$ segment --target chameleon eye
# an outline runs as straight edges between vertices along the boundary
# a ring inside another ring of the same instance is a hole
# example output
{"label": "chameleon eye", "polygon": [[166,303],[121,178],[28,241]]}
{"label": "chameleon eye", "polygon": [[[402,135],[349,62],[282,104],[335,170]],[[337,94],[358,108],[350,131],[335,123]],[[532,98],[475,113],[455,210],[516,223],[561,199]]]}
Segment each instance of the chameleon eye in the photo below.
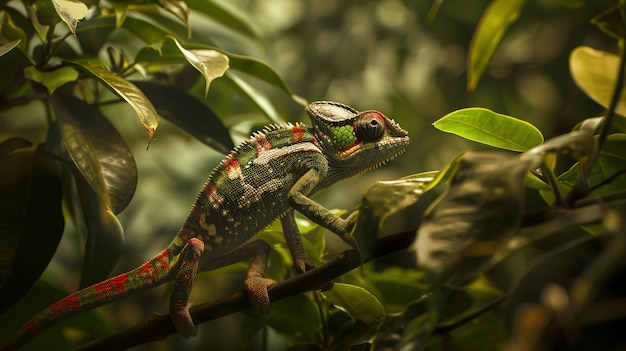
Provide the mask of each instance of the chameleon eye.
{"label": "chameleon eye", "polygon": [[358,137],[363,141],[374,141],[378,140],[382,137],[385,130],[385,123],[382,116],[378,113],[373,111],[366,111],[358,121],[357,120],[356,130]]}

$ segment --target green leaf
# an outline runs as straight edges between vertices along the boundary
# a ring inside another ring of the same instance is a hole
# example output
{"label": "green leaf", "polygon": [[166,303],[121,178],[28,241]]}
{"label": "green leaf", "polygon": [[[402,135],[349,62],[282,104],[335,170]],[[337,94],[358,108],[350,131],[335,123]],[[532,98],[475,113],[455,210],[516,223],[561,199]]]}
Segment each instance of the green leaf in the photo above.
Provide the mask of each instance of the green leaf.
{"label": "green leaf", "polygon": [[115,266],[122,252],[124,237],[123,227],[104,201],[92,188],[80,172],[76,171],[74,177],[79,202],[74,202],[74,215],[77,231],[82,233],[85,238],[84,258],[81,275],[80,288],[84,288],[107,278]]}
{"label": "green leaf", "polygon": [[317,334],[322,323],[316,304],[308,297],[306,297],[311,294],[298,294],[283,300],[277,301],[272,303],[272,312],[262,317],[263,322],[281,335],[292,344],[308,344],[317,342]]}
{"label": "green leaf", "polygon": [[489,63],[502,38],[510,25],[516,21],[526,0],[492,0],[488,7],[483,14],[477,27],[470,45],[468,57],[468,77],[467,90],[474,91],[482,75]]}
{"label": "green leaf", "polygon": [[308,104],[305,99],[294,94],[293,92],[287,84],[276,71],[271,68],[268,64],[255,58],[251,57],[228,53],[231,68],[245,73],[260,79],[278,88],[290,96],[299,103],[304,105]]}
{"label": "green leaf", "polygon": [[442,131],[458,135],[467,139],[488,145],[498,148],[515,151],[525,151],[543,142],[543,137],[540,131],[530,123],[482,108],[467,108],[452,112],[433,123],[436,128]]}
{"label": "green leaf", "polygon": [[78,1],[66,0],[51,0],[58,15],[66,24],[74,36],[76,33],[76,28],[79,21],[85,17],[89,10],[87,6],[83,3]]}
{"label": "green leaf", "polygon": [[50,71],[41,71],[33,66],[29,66],[24,71],[25,77],[36,82],[40,83],[45,86],[49,93],[53,93],[57,88],[68,82],[73,82],[78,79],[78,72],[74,68],[69,66],[61,67],[58,69]]}
{"label": "green leaf", "polygon": [[11,306],[30,289],[50,262],[63,233],[64,221],[61,204],[62,196],[62,186],[56,159],[40,149],[28,148],[19,148],[0,159],[0,232],[0,298],[2,302],[0,312]]}
{"label": "green leaf", "polygon": [[21,39],[19,39],[0,45],[0,56],[2,56],[10,51],[14,48],[18,46],[18,45],[21,41]]}
{"label": "green leaf", "polygon": [[161,85],[156,83],[135,81],[134,84],[142,90],[153,103],[159,114],[187,132],[198,140],[222,153],[227,154],[234,146],[228,130],[223,124],[214,111],[194,97],[183,90],[168,86]]}
{"label": "green leaf", "polygon": [[[24,30],[18,25],[14,22],[13,17],[9,11],[2,11],[0,14],[0,34],[8,41],[14,42],[17,41],[17,46],[24,54],[28,53],[28,37]],[[20,16],[20,14],[16,14],[16,16]]]}
{"label": "green leaf", "polygon": [[374,251],[377,240],[379,236],[378,233],[387,218],[391,215],[408,207],[417,202],[423,193],[424,186],[433,179],[431,175],[415,175],[392,181],[380,181],[368,189],[363,198],[358,206],[360,212],[354,229],[352,235],[356,243],[362,260],[368,257]]}
{"label": "green leaf", "polygon": [[[584,46],[580,46],[573,50],[569,60],[572,77],[577,86],[587,95],[599,104],[608,109],[614,91],[619,67],[619,57],[609,52],[598,50]],[[622,87],[618,104],[615,111],[621,115],[626,117],[626,87]]]}
{"label": "green leaf", "polygon": [[176,45],[187,61],[201,73],[205,79],[205,98],[208,92],[211,81],[216,78],[221,77],[228,68],[229,64],[229,60],[227,56],[215,50],[186,50],[174,37],[168,37],[168,39],[173,40]]}
{"label": "green leaf", "polygon": [[215,1],[209,0],[210,1],[202,0],[186,0],[187,5],[192,9],[207,16],[230,29],[260,42],[261,41],[251,25],[249,20],[243,18],[235,12]]}
{"label": "green leaf", "polygon": [[182,21],[187,29],[188,30],[187,35],[188,38],[191,37],[191,26],[189,20],[189,16],[190,12],[188,6],[184,1],[176,0],[161,0],[159,3],[161,7]]}
{"label": "green leaf", "polygon": [[125,100],[134,110],[145,129],[147,130],[149,139],[147,144],[149,144],[158,126],[159,117],[155,109],[148,98],[142,93],[140,89],[128,81],[110,72],[107,68],[100,64],[95,64],[85,61],[76,61],[71,62],[101,82],[110,90]]}
{"label": "green leaf", "polygon": [[322,293],[325,297],[327,301],[339,309],[344,311],[353,318],[367,324],[379,322],[385,318],[385,311],[383,306],[377,298],[369,292],[361,287],[353,285],[340,283],[335,283],[333,289]]}
{"label": "green leaf", "polygon": [[225,72],[224,78],[231,83],[234,88],[238,90],[240,94],[246,98],[259,108],[264,115],[273,123],[282,123],[283,119],[276,110],[271,102],[266,96],[266,95],[260,92],[255,88],[230,72]]}
{"label": "green leaf", "polygon": [[134,194],[137,183],[137,168],[129,148],[117,131],[96,107],[87,104],[83,101],[64,93],[60,92],[53,95],[52,101],[64,143],[74,163],[100,199],[107,209],[111,209],[115,213],[120,213],[128,205]]}

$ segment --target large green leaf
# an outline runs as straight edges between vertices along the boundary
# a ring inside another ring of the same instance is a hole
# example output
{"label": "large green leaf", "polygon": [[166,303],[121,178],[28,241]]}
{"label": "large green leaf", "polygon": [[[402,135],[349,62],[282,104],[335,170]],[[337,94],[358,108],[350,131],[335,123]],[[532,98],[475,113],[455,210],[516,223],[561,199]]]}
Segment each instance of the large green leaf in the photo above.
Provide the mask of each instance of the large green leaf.
{"label": "large green leaf", "polygon": [[526,0],[492,0],[488,7],[485,11],[478,25],[471,42],[469,50],[468,59],[467,88],[471,91],[475,90],[482,75],[506,31],[511,24],[516,21]]}
{"label": "large green leaf", "polygon": [[144,127],[148,131],[149,142],[151,141],[158,125],[159,116],[150,101],[141,91],[141,90],[127,80],[114,74],[101,64],[96,64],[86,61],[74,61],[73,64],[85,71],[105,85],[110,90],[125,100],[134,110]]}
{"label": "large green leaf", "polygon": [[540,131],[530,123],[482,108],[467,108],[452,112],[438,120],[433,124],[437,129],[454,134],[458,135],[467,139],[495,147],[508,150],[517,151],[525,151],[543,142],[543,137]]}
{"label": "large green leaf", "polygon": [[63,92],[59,92],[53,95],[52,101],[65,146],[79,171],[87,181],[105,206],[115,213],[119,213],[128,205],[134,194],[137,183],[137,170],[135,162],[129,148],[117,131],[96,107],[87,104],[83,101]]}
{"label": "large green leaf", "polygon": [[168,86],[161,85],[156,83],[135,81],[134,84],[141,89],[144,93],[153,103],[159,114],[172,122],[200,141],[213,148],[225,154],[235,147],[227,129],[216,114],[206,105],[183,90]]}
{"label": "large green leaf", "polygon": [[[592,99],[607,109],[614,93],[619,67],[619,57],[612,53],[591,48],[584,46],[580,46],[573,50],[570,56],[570,70],[574,81],[579,88]],[[615,111],[621,115],[626,117],[626,87],[622,87],[618,104]]]}
{"label": "large green leaf", "polygon": [[0,159],[0,232],[0,308],[0,312],[4,311],[19,299],[36,281],[47,266],[55,251],[63,232],[64,222],[61,205],[62,195],[62,186],[57,167],[56,159],[40,149],[28,148],[19,148]]}

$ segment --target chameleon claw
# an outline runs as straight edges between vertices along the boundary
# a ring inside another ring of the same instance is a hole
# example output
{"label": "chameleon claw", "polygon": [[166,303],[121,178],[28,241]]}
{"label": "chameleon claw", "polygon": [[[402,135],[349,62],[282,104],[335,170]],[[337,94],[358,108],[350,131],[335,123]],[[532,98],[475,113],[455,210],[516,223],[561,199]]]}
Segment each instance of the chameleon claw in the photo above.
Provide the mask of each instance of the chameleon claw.
{"label": "chameleon claw", "polygon": [[260,315],[267,314],[271,311],[271,305],[267,289],[270,286],[277,283],[275,280],[263,277],[259,275],[253,275],[255,276],[250,276],[246,279],[245,283],[250,301],[254,310]]}
{"label": "chameleon claw", "polygon": [[176,329],[182,337],[186,339],[194,336],[197,334],[198,330],[197,326],[194,324],[189,312],[190,307],[192,306],[192,302],[188,302],[184,309],[176,311],[172,311],[172,320]]}

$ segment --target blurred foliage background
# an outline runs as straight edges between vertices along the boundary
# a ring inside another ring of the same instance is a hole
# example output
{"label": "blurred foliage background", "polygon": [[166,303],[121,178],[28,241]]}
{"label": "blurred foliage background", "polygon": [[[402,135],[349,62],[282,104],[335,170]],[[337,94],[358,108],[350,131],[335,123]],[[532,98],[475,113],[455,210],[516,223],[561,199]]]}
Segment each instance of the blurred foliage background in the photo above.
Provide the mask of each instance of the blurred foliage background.
{"label": "blurred foliage background", "polygon": [[[309,101],[330,100],[342,102],[359,110],[376,109],[395,119],[411,135],[411,144],[406,153],[385,167],[346,182],[316,197],[322,204],[332,208],[352,208],[366,189],[376,181],[444,167],[464,149],[484,147],[438,131],[430,125],[443,115],[462,107],[479,106],[526,120],[538,127],[547,138],[563,133],[585,118],[600,115],[604,110],[584,95],[573,83],[569,73],[569,54],[573,48],[582,45],[615,52],[615,43],[590,24],[590,19],[616,3],[608,0],[528,0],[519,18],[509,29],[475,91],[467,92],[466,62],[468,47],[481,15],[490,0],[448,0],[444,1],[394,0],[317,0],[225,0],[220,2],[240,15],[253,29],[258,39],[240,35],[207,18],[192,14],[192,32],[210,33],[212,45],[230,52],[260,58],[276,70],[296,94]],[[124,250],[115,272],[135,266],[165,247],[182,222],[199,189],[223,155],[208,148],[163,119],[150,148],[146,151],[145,133],[128,107],[114,104],[103,109],[130,145],[137,163],[139,176],[137,191],[130,205],[120,216],[126,235]],[[231,87],[219,78],[212,82],[206,102],[223,118],[236,143],[269,122],[249,100],[232,93]],[[30,104],[0,112],[0,139],[18,135],[34,141],[45,139],[45,119],[31,116],[41,115],[42,104]],[[80,275],[81,247],[75,237],[65,235],[57,255],[43,277],[73,290]],[[201,326],[199,336],[190,340],[169,340],[178,346],[213,345],[215,349],[229,349],[239,338],[239,316],[231,316]],[[105,310],[121,325],[132,325],[148,311],[165,311],[164,298],[170,288],[166,286],[151,294],[144,294]],[[264,93],[284,120],[307,122],[303,109],[283,92],[263,82],[251,80],[253,86]],[[202,301],[220,297],[240,287],[240,279],[227,284],[224,277],[199,278],[191,300]],[[120,33],[111,37],[112,44],[132,52],[133,43],[126,34]],[[388,231],[412,227],[413,218],[398,219]]]}

